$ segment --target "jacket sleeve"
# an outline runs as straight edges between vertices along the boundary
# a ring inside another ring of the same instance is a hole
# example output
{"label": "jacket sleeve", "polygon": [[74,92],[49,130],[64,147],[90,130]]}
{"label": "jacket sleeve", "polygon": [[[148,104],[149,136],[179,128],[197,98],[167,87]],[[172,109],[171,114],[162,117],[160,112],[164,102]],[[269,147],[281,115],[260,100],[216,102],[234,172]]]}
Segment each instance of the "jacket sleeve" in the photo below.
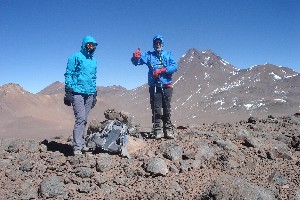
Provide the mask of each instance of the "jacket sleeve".
{"label": "jacket sleeve", "polygon": [[149,59],[148,60],[149,56],[149,52],[145,53],[144,52],[138,60],[137,60],[132,57],[131,60],[132,64],[136,66],[139,65],[147,64],[147,62]]}
{"label": "jacket sleeve", "polygon": [[173,57],[172,53],[170,52],[168,52],[167,59],[168,59],[167,62],[166,70],[166,74],[172,74],[177,71],[178,67],[177,63],[176,62]]}
{"label": "jacket sleeve", "polygon": [[68,61],[66,71],[65,75],[64,73],[65,79],[65,87],[68,87],[73,89],[73,84],[74,86],[73,79],[73,75],[75,68],[76,58],[77,57],[73,56],[68,59]]}
{"label": "jacket sleeve", "polygon": [[[97,80],[97,67],[96,67],[94,76],[93,77],[93,83],[95,87],[97,93],[96,78]],[[95,60],[96,66],[98,66],[98,64],[97,60]],[[97,95],[97,94],[96,93],[96,95]]]}

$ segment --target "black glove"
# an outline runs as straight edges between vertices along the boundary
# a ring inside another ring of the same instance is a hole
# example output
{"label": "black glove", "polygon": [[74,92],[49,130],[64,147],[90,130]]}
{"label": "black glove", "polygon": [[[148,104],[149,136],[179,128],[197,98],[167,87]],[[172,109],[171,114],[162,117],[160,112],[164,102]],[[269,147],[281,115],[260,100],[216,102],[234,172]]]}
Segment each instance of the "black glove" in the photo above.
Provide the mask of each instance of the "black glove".
{"label": "black glove", "polygon": [[93,100],[92,107],[93,109],[95,105],[96,105],[97,99],[97,91],[96,91],[93,96]]}
{"label": "black glove", "polygon": [[65,91],[64,102],[65,105],[70,106],[72,105],[73,97],[72,93],[72,89],[68,87],[65,87]]}

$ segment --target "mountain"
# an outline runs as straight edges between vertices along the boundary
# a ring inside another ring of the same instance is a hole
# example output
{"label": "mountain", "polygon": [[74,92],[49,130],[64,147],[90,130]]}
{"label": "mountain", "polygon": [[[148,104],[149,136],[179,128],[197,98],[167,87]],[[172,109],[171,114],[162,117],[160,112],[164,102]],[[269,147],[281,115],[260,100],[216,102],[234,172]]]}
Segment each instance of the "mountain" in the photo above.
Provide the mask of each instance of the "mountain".
{"label": "mountain", "polygon": [[[178,72],[173,75],[174,91],[172,99],[172,115],[173,123],[177,126],[189,124],[198,124],[218,122],[232,122],[254,116],[265,117],[269,115],[289,115],[299,111],[300,107],[300,77],[298,73],[289,68],[268,64],[258,65],[242,70],[232,65],[210,50],[202,51],[192,48],[183,55],[178,62],[179,67]],[[0,135],[4,137],[15,135],[26,138],[29,134],[43,137],[48,134],[48,136],[61,135],[71,135],[73,123],[73,109],[63,104],[64,88],[64,83],[55,82],[36,94],[32,94],[24,90],[21,86],[14,84],[7,84],[0,87]],[[128,90],[121,86],[97,87],[98,95],[97,104],[90,114],[90,119],[104,120],[103,112],[107,109],[114,109],[131,113],[135,122],[140,123],[142,128],[151,128],[151,113],[147,83],[132,90]]]}
{"label": "mountain", "polygon": [[[299,110],[300,101],[298,97],[300,92],[299,88],[300,77],[298,73],[286,67],[282,67],[270,64],[266,64],[254,66],[248,69],[240,70],[209,50],[201,52],[193,48],[189,50],[178,62],[179,66],[178,72],[173,75],[174,91],[172,99],[172,115],[173,121],[176,125],[209,123],[216,121],[234,121],[253,116],[265,116],[273,114],[291,114]],[[123,105],[122,109],[127,109],[139,117],[144,118],[143,114],[149,116],[150,114],[148,87],[145,85],[122,94]]]}
{"label": "mountain", "polygon": [[13,136],[17,138],[36,138],[40,139],[45,138],[45,135],[52,138],[52,134],[63,135],[71,129],[73,125],[72,120],[73,120],[72,111],[62,104],[63,93],[50,95],[38,94],[33,94],[26,91],[18,84],[7,84],[0,87],[0,108],[1,112],[0,117],[0,133],[1,137],[11,137]]}
{"label": "mountain", "polygon": [[64,93],[64,83],[62,83],[58,81],[56,81],[39,92],[36,94],[49,95],[60,94]]}
{"label": "mountain", "polygon": [[[230,64],[217,55],[210,51],[206,51],[200,52],[194,49],[190,49],[179,61],[180,69],[178,73],[174,75],[174,100],[173,107],[175,110],[174,114],[178,113],[182,118],[187,117],[191,121],[197,122],[210,116],[214,118],[223,118],[228,121],[228,117],[239,119],[239,115],[266,115],[272,113],[276,113],[280,114],[285,113],[294,112],[296,108],[299,111],[299,100],[295,100],[295,96],[299,95],[299,90],[295,89],[299,86],[299,74],[289,68],[276,66],[271,64],[258,65],[244,70],[240,70]],[[292,78],[295,85],[289,85],[288,83]],[[189,110],[188,115],[183,115],[180,113],[185,113]],[[176,112],[177,108],[181,111]]]}

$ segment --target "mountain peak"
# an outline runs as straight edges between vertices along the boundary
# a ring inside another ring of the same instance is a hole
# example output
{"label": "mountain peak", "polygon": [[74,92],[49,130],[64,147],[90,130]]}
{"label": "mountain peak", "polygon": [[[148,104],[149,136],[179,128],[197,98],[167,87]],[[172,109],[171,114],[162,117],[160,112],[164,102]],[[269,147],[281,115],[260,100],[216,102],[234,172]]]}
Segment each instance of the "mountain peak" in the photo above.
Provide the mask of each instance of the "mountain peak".
{"label": "mountain peak", "polygon": [[9,84],[5,84],[1,86],[0,87],[0,94],[5,94],[3,95],[12,94],[18,94],[22,93],[22,94],[26,93],[30,93],[22,88],[24,87],[22,87],[18,84],[14,83],[7,83]]}
{"label": "mountain peak", "polygon": [[234,71],[238,71],[238,69],[223,59],[218,55],[209,49],[201,52],[194,48],[190,48],[185,55],[183,55],[179,62],[179,69],[185,68],[185,67],[189,66],[193,66],[199,68],[213,69],[217,70],[226,71],[233,73]]}
{"label": "mountain peak", "polygon": [[195,48],[190,48],[192,49],[189,49],[183,57],[187,57],[200,55],[205,56],[214,56],[219,57],[218,55],[209,49],[208,50],[200,51]]}
{"label": "mountain peak", "polygon": [[48,86],[39,92],[37,93],[40,94],[46,95],[55,94],[59,94],[64,92],[64,83],[62,82],[57,81],[53,83]]}

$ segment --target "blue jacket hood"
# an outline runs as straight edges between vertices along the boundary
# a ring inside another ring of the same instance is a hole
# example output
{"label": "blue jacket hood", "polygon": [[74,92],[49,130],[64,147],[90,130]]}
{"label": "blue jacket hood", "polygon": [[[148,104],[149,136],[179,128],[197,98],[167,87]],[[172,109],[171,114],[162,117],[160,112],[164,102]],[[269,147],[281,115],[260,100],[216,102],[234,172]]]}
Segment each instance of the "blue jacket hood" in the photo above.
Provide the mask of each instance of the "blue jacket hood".
{"label": "blue jacket hood", "polygon": [[90,55],[90,53],[86,50],[85,45],[88,43],[93,43],[97,46],[98,44],[95,39],[91,36],[85,36],[83,39],[81,47],[81,51],[85,56],[92,56],[92,54]]}
{"label": "blue jacket hood", "polygon": [[92,52],[91,54],[86,50],[85,45],[89,42],[94,43],[96,46],[97,44],[96,40],[93,37],[89,36],[85,36],[82,42],[81,49],[81,51],[76,53],[69,57],[66,70],[66,73],[64,74],[65,78],[65,86],[71,88],[74,93],[86,94],[90,95],[95,93],[97,90],[96,91],[97,69],[97,61],[96,59],[92,57]]}
{"label": "blue jacket hood", "polygon": [[155,37],[154,35],[153,42],[153,48],[155,49],[154,41],[157,39],[160,39],[162,42],[162,49],[164,45],[164,40],[162,35],[156,35]]}

